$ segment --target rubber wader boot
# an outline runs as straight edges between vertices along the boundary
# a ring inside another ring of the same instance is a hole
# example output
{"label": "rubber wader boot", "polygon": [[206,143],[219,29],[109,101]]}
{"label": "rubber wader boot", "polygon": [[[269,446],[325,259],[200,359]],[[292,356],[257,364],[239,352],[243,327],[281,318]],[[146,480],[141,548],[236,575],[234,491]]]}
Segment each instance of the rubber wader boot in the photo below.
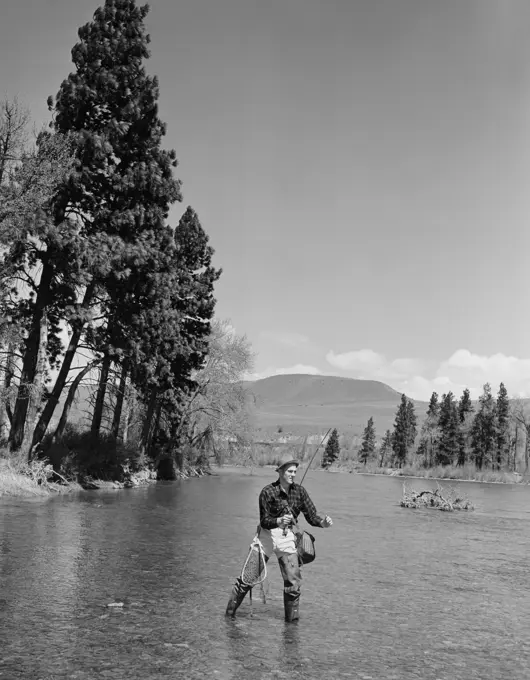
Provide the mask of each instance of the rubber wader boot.
{"label": "rubber wader boot", "polygon": [[299,603],[300,595],[293,598],[290,594],[284,592],[284,599],[285,621],[288,622],[293,622],[299,620]]}
{"label": "rubber wader boot", "polygon": [[246,595],[249,590],[244,588],[239,584],[237,582],[234,586],[227,605],[226,612],[226,616],[234,617],[237,609],[238,609]]}

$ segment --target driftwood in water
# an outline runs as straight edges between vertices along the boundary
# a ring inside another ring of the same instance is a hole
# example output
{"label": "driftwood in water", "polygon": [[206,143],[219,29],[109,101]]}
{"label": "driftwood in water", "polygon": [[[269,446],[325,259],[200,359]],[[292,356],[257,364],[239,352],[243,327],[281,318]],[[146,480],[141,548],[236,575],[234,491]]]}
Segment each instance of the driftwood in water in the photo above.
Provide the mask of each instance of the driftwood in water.
{"label": "driftwood in water", "polygon": [[459,493],[452,487],[443,487],[438,483],[436,489],[423,490],[419,492],[411,488],[407,488],[406,483],[403,483],[403,493],[400,505],[407,508],[419,508],[426,507],[435,508],[443,511],[466,510],[473,510],[474,507],[470,500]]}

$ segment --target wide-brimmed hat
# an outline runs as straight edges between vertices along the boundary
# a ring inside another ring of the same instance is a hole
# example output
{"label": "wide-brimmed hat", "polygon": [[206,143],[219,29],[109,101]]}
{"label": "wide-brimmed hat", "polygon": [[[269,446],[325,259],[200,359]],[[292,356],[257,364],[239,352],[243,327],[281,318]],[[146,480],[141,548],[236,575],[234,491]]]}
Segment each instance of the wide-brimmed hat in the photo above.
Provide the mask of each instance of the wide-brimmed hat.
{"label": "wide-brimmed hat", "polygon": [[275,471],[278,472],[285,467],[287,467],[291,465],[295,465],[298,467],[300,463],[297,460],[293,459],[283,460],[282,458],[282,461],[278,466]]}

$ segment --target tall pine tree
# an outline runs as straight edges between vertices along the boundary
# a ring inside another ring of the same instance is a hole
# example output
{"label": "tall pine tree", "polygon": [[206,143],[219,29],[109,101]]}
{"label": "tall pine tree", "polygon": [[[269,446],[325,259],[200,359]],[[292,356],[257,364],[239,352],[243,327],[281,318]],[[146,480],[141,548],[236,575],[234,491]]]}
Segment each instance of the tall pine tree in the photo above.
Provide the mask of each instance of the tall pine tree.
{"label": "tall pine tree", "polygon": [[368,459],[372,458],[375,451],[376,435],[373,417],[370,417],[364,430],[361,448],[359,454],[359,460],[366,465]]}
{"label": "tall pine tree", "polygon": [[438,451],[436,459],[437,464],[442,465],[450,465],[457,459],[459,448],[459,420],[456,401],[452,392],[447,393],[449,394],[443,395],[440,407],[439,419],[438,423],[440,432]]}
{"label": "tall pine tree", "polygon": [[340,448],[338,431],[335,427],[331,433],[328,439],[324,453],[322,461],[322,467],[326,468],[333,464],[338,458],[340,453]]}
{"label": "tall pine tree", "polygon": [[496,402],[497,435],[495,467],[500,470],[503,466],[509,462],[510,452],[510,405],[507,391],[504,384],[501,381]]}
{"label": "tall pine tree", "polygon": [[469,389],[465,388],[461,397],[458,404],[458,414],[460,423],[464,424],[468,415],[474,411]]}
{"label": "tall pine tree", "polygon": [[477,468],[481,469],[485,466],[492,465],[496,455],[498,441],[497,436],[496,409],[496,404],[492,395],[490,383],[486,383],[483,389],[483,393],[479,398],[479,407],[473,421],[471,433],[473,457]]}
{"label": "tall pine tree", "polygon": [[[149,6],[137,7],[135,0],[108,0],[95,12],[93,20],[79,30],[79,41],[71,51],[75,69],[62,84],[56,99],[54,124],[56,131],[70,133],[76,144],[76,170],[57,192],[53,205],[54,222],[59,224],[69,217],[70,229],[62,240],[51,243],[44,258],[31,329],[33,336],[61,281],[67,283],[66,296],[70,302],[67,319],[71,328],[69,343],[53,388],[35,431],[32,443],[38,443],[46,430],[67,380],[76,351],[90,315],[99,304],[116,295],[123,282],[129,278],[140,279],[158,266],[169,208],[172,203],[181,199],[180,182],[174,178],[175,152],[161,149],[161,142],[167,127],[159,120],[157,103],[159,91],[157,78],[147,75],[143,63],[149,57],[148,40],[144,22]],[[25,420],[22,413],[13,433],[12,447],[16,449]],[[33,350],[30,346],[24,358],[24,366],[31,365]],[[15,410],[20,410],[18,398]]]}
{"label": "tall pine tree", "polygon": [[472,424],[472,415],[474,408],[472,403],[469,389],[465,388],[458,404],[459,430],[459,446],[457,464],[462,467],[466,462],[468,455],[469,443]]}
{"label": "tall pine tree", "polygon": [[437,393],[433,392],[430,399],[426,417],[422,425],[420,443],[418,450],[418,455],[423,455],[423,463],[424,467],[432,467],[436,459],[439,436],[438,420],[439,418],[440,406]]}
{"label": "tall pine tree", "polygon": [[400,404],[397,411],[394,426],[392,447],[394,455],[394,462],[398,467],[402,467],[406,462],[408,452],[413,445],[416,437],[417,429],[417,422],[413,402],[407,398],[405,394],[402,394]]}
{"label": "tall pine tree", "polygon": [[385,434],[381,443],[379,454],[379,467],[383,467],[384,464],[388,457],[388,455],[392,450],[392,432],[388,429]]}

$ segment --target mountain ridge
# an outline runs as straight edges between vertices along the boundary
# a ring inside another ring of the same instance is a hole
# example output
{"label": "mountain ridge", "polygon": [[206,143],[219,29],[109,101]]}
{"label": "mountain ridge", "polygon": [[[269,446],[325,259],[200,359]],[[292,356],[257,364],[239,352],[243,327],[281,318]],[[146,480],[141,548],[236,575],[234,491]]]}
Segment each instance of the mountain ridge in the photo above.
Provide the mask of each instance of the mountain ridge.
{"label": "mountain ridge", "polygon": [[[376,429],[380,437],[388,429],[392,429],[397,408],[401,399],[401,394],[385,383],[379,381],[333,376],[298,374],[285,374],[265,378],[254,381],[248,381],[244,384],[255,397],[255,422],[257,430],[268,434],[281,431],[299,435],[314,433],[318,430],[332,426],[343,432],[361,434],[370,417],[374,418]],[[427,402],[412,400],[415,404],[419,422],[427,409]]]}
{"label": "mountain ridge", "polygon": [[[254,408],[253,423],[257,436],[271,436],[282,432],[294,435],[303,435],[323,433],[330,427],[337,427],[340,433],[361,436],[369,418],[373,417],[378,438],[382,437],[387,429],[393,429],[395,415],[401,399],[401,393],[381,381],[367,380],[334,376],[299,374],[285,374],[242,383],[253,396]],[[90,419],[88,402],[95,387],[86,385],[80,387],[70,415],[70,423],[89,427]],[[412,400],[415,404],[419,428],[427,410],[427,402]],[[64,401],[64,394],[52,422],[52,428],[57,424]]]}

